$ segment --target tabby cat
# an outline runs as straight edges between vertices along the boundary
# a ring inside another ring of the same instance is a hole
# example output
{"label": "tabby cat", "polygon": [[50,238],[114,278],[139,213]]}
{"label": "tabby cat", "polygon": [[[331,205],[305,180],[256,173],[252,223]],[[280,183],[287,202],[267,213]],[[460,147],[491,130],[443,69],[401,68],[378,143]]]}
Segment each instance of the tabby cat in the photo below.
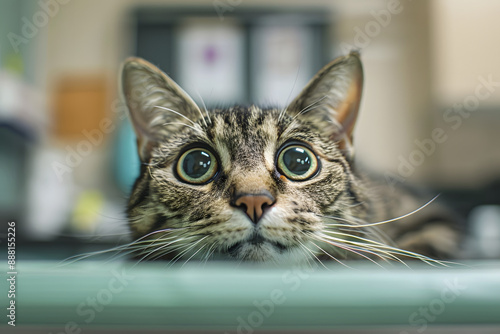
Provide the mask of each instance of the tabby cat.
{"label": "tabby cat", "polygon": [[128,203],[129,227],[136,241],[131,244],[142,259],[199,260],[229,258],[246,261],[290,263],[358,258],[398,261],[405,258],[416,258],[426,261],[453,256],[457,250],[459,234],[443,211],[433,204],[419,210],[426,201],[418,199],[401,187],[391,187],[387,182],[369,178],[357,171],[353,158],[352,136],[362,92],[363,72],[359,54],[354,52],[334,60],[319,71],[298,96],[285,109],[238,106],[212,110],[201,108],[169,77],[153,65],[139,58],[130,58],[124,62],[121,78],[122,90],[137,137],[138,152],[142,166]]}

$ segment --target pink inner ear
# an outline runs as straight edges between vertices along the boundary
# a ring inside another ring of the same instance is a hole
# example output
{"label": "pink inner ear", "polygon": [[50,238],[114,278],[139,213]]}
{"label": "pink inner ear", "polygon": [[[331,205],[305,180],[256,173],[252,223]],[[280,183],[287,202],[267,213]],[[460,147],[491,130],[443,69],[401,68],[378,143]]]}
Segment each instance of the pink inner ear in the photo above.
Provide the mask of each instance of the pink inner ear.
{"label": "pink inner ear", "polygon": [[359,106],[361,98],[363,78],[361,73],[354,78],[350,85],[343,102],[337,107],[336,119],[342,127],[339,133],[334,133],[332,140],[335,140],[339,142],[339,149],[344,150],[348,153],[350,153],[353,141],[352,136],[358,114]]}
{"label": "pink inner ear", "polygon": [[350,85],[344,100],[337,109],[337,113],[336,118],[338,122],[342,125],[344,134],[351,138],[352,134],[356,121],[358,113],[362,90],[362,74],[354,78]]}

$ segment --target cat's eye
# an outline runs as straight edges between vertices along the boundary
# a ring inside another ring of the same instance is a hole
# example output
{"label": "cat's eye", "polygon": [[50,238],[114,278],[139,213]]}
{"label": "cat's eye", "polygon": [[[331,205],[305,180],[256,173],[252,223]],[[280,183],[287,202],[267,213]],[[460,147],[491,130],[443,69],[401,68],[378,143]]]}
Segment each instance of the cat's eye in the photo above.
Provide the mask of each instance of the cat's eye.
{"label": "cat's eye", "polygon": [[317,173],[319,166],[318,160],[315,154],[308,148],[302,145],[294,145],[296,144],[287,146],[280,151],[277,160],[277,167],[280,172],[288,178],[295,181],[303,181],[313,176]]}
{"label": "cat's eye", "polygon": [[188,150],[181,155],[177,163],[176,170],[178,176],[182,181],[193,184],[203,184],[207,183],[213,179],[217,172],[218,168],[217,158],[208,150],[203,148],[194,148]]}

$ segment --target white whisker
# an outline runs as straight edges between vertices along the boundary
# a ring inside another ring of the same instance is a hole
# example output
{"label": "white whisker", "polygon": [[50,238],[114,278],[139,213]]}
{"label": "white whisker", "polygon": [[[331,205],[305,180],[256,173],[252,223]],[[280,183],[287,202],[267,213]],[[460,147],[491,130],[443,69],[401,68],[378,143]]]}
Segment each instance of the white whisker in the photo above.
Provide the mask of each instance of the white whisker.
{"label": "white whisker", "polygon": [[309,111],[321,106],[321,105],[316,106],[314,105],[320,102],[324,99],[327,98],[327,95],[326,95],[321,98],[310,104],[304,108],[295,115],[292,120],[294,120],[301,115],[306,113]]}
{"label": "white whisker", "polygon": [[292,88],[286,100],[284,108],[282,110],[279,115],[278,120],[278,124],[281,120],[281,119],[286,112],[288,107],[289,100],[295,88],[298,78],[300,72],[301,64],[299,64]]}
{"label": "white whisker", "polygon": [[161,124],[164,125],[182,125],[190,128],[198,132],[202,133],[202,131],[201,130],[194,127],[190,125],[180,122],[169,122]]}
{"label": "white whisker", "polygon": [[[398,217],[383,221],[372,223],[362,224],[356,225],[352,225],[349,227],[354,227],[358,228],[363,227],[367,227],[379,225],[388,223],[400,220],[410,216],[418,212],[428,206],[440,196],[440,194],[438,194],[426,203],[420,207],[404,215]],[[340,217],[327,216],[323,215],[317,215],[324,218],[328,218],[338,220],[344,221],[350,223],[352,223],[348,220]],[[343,224],[330,224],[327,226],[340,226],[345,227],[345,225]]]}
{"label": "white whisker", "polygon": [[[212,122],[209,115],[206,105],[202,97],[197,90],[196,92],[201,101],[205,112],[208,120],[211,124]],[[200,112],[202,111],[198,109],[202,118],[204,122],[206,127],[208,128],[208,125],[202,113]]]}
{"label": "white whisker", "polygon": [[380,251],[389,256],[394,257],[399,261],[406,265],[403,261],[396,257],[395,254],[417,259],[429,264],[433,263],[438,264],[443,266],[447,266],[445,262],[434,259],[417,253],[394,247],[384,244],[368,239],[353,235],[338,232],[330,231],[325,231],[325,233],[328,233],[345,236],[363,241],[364,242],[358,242],[330,236],[324,236],[329,238],[333,238],[333,240],[364,247],[368,247],[372,250]]}
{"label": "white whisker", "polygon": [[312,250],[311,250],[306,246],[299,240],[297,240],[301,246],[307,250],[323,267],[328,270],[330,270],[329,268],[325,266],[321,260],[316,256]]}
{"label": "white whisker", "polygon": [[[353,268],[347,265],[329,253],[327,252],[322,248],[318,245],[313,242],[314,245],[326,255],[338,263],[350,269],[354,269]],[[324,240],[316,239],[319,241],[323,241]],[[345,249],[346,248],[340,247],[341,248]]]}
{"label": "white whisker", "polygon": [[[383,268],[380,264],[372,259],[361,253],[360,252],[365,252],[380,257],[378,254],[373,252],[366,249],[362,249],[359,247],[354,248],[352,247],[335,242],[329,241],[320,236],[316,238],[318,239],[317,240],[325,242],[332,245],[336,247],[339,247],[343,249],[351,252],[357,254],[357,255],[366,259]],[[387,261],[385,258],[381,257],[384,260]],[[325,252],[326,254],[330,256],[331,255]],[[359,253],[358,250],[360,251]]]}
{"label": "white whisker", "polygon": [[176,255],[170,262],[170,265],[172,265],[176,263],[179,259],[191,249],[199,243],[208,237],[208,235],[207,235],[194,243],[190,245],[188,245],[189,247],[184,250]]}
{"label": "white whisker", "polygon": [[194,125],[196,125],[196,123],[192,121],[192,120],[187,117],[179,112],[169,108],[161,106],[154,106],[154,108],[157,108],[169,111],[178,115],[192,123]]}
{"label": "white whisker", "polygon": [[187,259],[181,267],[185,267],[183,266],[186,265],[189,261],[190,260],[199,252],[207,245],[205,244],[203,245],[194,253]]}

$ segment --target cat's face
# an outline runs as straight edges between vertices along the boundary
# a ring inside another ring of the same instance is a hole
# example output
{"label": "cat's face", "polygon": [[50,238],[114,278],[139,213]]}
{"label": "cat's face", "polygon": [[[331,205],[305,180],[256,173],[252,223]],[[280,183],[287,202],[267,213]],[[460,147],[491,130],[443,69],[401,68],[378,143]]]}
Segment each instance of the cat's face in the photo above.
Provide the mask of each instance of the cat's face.
{"label": "cat's face", "polygon": [[138,59],[130,59],[125,64],[122,79],[124,93],[138,139],[138,149],[143,165],[129,202],[130,227],[136,239],[146,236],[149,240],[141,254],[146,257],[199,258],[227,256],[241,260],[285,262],[298,262],[322,254],[332,248],[332,239],[327,238],[332,220],[324,219],[326,215],[347,219],[361,208],[357,185],[350,166],[350,137],[357,111],[361,91],[362,71],[358,56],[352,53],[327,65],[286,109],[261,109],[255,106],[206,111],[200,108],[168,77],[150,64]]}

